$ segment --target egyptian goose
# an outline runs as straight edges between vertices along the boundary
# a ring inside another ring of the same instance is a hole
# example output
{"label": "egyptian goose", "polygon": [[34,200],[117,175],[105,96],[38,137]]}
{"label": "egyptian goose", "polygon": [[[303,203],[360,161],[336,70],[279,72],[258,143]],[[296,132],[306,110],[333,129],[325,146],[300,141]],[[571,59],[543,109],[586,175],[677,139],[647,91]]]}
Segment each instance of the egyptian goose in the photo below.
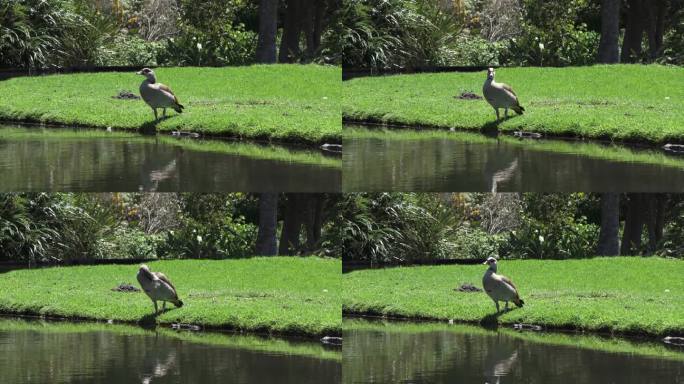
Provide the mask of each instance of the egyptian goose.
{"label": "egyptian goose", "polygon": [[495,303],[497,310],[497,314],[500,310],[499,301],[505,301],[505,310],[508,310],[508,302],[513,301],[518,307],[522,307],[524,305],[524,301],[520,298],[516,287],[510,279],[502,275],[497,274],[497,260],[490,256],[483,264],[490,265],[483,277],[483,287],[486,292]]}
{"label": "egyptian goose", "polygon": [[177,307],[183,307],[183,302],[178,297],[175,287],[163,273],[159,272],[151,272],[147,265],[143,264],[140,267],[136,277],[144,291],[153,302],[155,309],[155,315],[158,311],[157,301],[163,301],[163,312],[167,301],[172,303]]}
{"label": "egyptian goose", "polygon": [[488,103],[495,109],[497,120],[499,120],[499,108],[505,108],[505,118],[507,118],[508,109],[511,108],[518,114],[523,114],[524,109],[520,104],[517,96],[513,90],[509,85],[503,83],[499,83],[494,80],[495,72],[493,68],[489,68],[486,81],[484,82],[483,89],[483,94]]}
{"label": "egyptian goose", "polygon": [[153,109],[155,116],[155,120],[158,119],[157,108],[162,108],[164,118],[166,115],[166,108],[173,108],[177,113],[182,113],[184,106],[179,103],[177,98],[169,87],[160,83],[157,83],[154,71],[148,68],[145,68],[136,73],[147,77],[140,86],[140,93],[143,100]]}

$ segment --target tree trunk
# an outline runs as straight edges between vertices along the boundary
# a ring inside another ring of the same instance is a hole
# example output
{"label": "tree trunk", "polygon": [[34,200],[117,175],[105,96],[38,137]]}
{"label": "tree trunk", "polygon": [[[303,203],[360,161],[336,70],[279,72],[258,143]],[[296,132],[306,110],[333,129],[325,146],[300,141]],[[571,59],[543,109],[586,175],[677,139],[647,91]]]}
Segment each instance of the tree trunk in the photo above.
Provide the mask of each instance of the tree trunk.
{"label": "tree trunk", "polygon": [[277,242],[277,217],[278,193],[261,193],[259,199],[259,226],[255,249],[256,255],[269,256],[276,256],[278,251]]}
{"label": "tree trunk", "polygon": [[625,63],[636,62],[640,59],[642,50],[642,39],[645,26],[645,22],[647,15],[644,11],[642,0],[627,0],[627,6],[625,24],[625,32],[621,55],[621,61]]}
{"label": "tree trunk", "polygon": [[299,40],[304,24],[303,21],[306,17],[306,13],[303,8],[303,0],[287,0],[287,6],[284,17],[283,30],[279,55],[279,61],[282,63],[291,63],[296,61],[300,57]]}
{"label": "tree trunk", "polygon": [[643,195],[638,193],[632,193],[628,195],[627,210],[620,253],[623,255],[633,255],[641,249],[641,240],[644,223],[645,209],[643,202]]}
{"label": "tree trunk", "polygon": [[301,228],[305,220],[306,210],[304,204],[302,204],[302,194],[294,193],[286,193],[287,199],[285,205],[283,219],[283,225],[281,233],[281,238],[279,248],[279,255],[294,255],[301,249],[300,236]]}
{"label": "tree trunk", "polygon": [[601,31],[600,42],[598,52],[598,62],[603,63],[619,63],[619,24],[620,4],[621,0],[602,0],[601,5]]}
{"label": "tree trunk", "polygon": [[601,225],[597,250],[597,255],[614,256],[619,255],[619,193],[605,193],[601,195]]}
{"label": "tree trunk", "polygon": [[312,251],[317,247],[321,237],[321,231],[323,220],[323,211],[325,200],[325,194],[307,194],[308,204],[308,212],[306,225],[307,235],[306,247],[308,252]]}
{"label": "tree trunk", "polygon": [[649,45],[649,57],[652,62],[657,58],[661,51],[663,42],[663,36],[664,26],[667,9],[667,0],[655,0],[647,7],[648,15],[648,24],[647,29]]}
{"label": "tree trunk", "polygon": [[259,5],[259,33],[256,51],[256,60],[260,63],[276,63],[276,45],[277,23],[278,0],[260,0]]}

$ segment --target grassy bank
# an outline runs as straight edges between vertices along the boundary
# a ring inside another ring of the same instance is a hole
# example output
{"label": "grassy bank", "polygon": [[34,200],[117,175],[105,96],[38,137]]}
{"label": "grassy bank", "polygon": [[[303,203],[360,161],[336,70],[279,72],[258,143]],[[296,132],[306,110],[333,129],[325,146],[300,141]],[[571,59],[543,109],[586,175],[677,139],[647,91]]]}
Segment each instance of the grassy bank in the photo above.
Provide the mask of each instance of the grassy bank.
{"label": "grassy bank", "polygon": [[104,130],[84,129],[52,128],[6,126],[0,125],[0,140],[11,140],[15,141],[32,140],[54,141],[63,140],[89,140],[96,139],[121,140],[126,142],[147,143],[161,143],[199,152],[209,152],[283,162],[314,165],[333,168],[341,168],[341,159],[323,155],[320,150],[293,146],[289,147],[272,144],[262,144],[229,140],[209,140],[174,137],[170,135],[146,136],[131,132],[116,131],[108,132]]}
{"label": "grassy bank", "polygon": [[667,142],[684,142],[684,88],[673,86],[675,79],[684,78],[684,68],[653,65],[601,65],[589,67],[552,68],[497,68],[497,81],[512,85],[526,111],[524,115],[513,117],[496,125],[494,111],[485,100],[463,100],[454,98],[466,90],[481,95],[486,73],[441,73],[359,78],[343,82],[342,112],[345,119],[355,121],[373,121],[400,124],[478,130],[496,128],[503,131],[521,130],[539,132],[549,135],[581,137],[658,143]]}
{"label": "grassy bank", "polygon": [[159,68],[155,70],[159,81],[171,87],[186,109],[180,116],[172,111],[167,111],[170,117],[155,123],[152,111],[142,100],[124,100],[112,98],[122,90],[128,90],[136,94],[143,77],[131,72],[88,73],[15,78],[0,82],[0,120],[25,121],[124,129],[155,128],[160,131],[185,130],[210,135],[313,144],[339,141],[341,133],[339,102],[341,69],[337,67],[310,65],[257,65],[246,67],[206,68]]}
{"label": "grassy bank", "polygon": [[543,140],[521,139],[507,135],[500,135],[496,138],[470,132],[450,132],[442,130],[429,130],[425,131],[405,130],[370,129],[358,127],[344,127],[343,134],[344,139],[375,139],[404,141],[427,140],[451,140],[472,143],[493,145],[503,143],[513,146],[519,146],[532,151],[579,155],[591,158],[620,162],[649,164],[680,168],[684,168],[684,158],[676,155],[669,155],[661,149],[634,147],[605,143],[570,140]]}
{"label": "grassy bank", "polygon": [[73,334],[107,332],[126,336],[130,335],[156,337],[160,335],[166,337],[199,344],[210,345],[270,353],[309,357],[330,360],[341,360],[341,352],[325,347],[318,342],[305,341],[277,338],[272,338],[255,335],[228,333],[179,331],[164,327],[149,329],[128,325],[88,322],[46,321],[29,319],[7,318],[0,317],[0,332],[38,332],[52,334],[68,333]]}
{"label": "grassy bank", "polygon": [[581,260],[502,260],[499,265],[499,272],[509,277],[515,282],[526,305],[522,308],[512,310],[497,317],[493,302],[484,292],[466,293],[453,290],[464,282],[480,287],[485,269],[484,265],[462,266],[430,266],[358,271],[343,275],[343,311],[355,314],[365,314],[471,322],[530,323],[556,328],[652,335],[684,335],[684,279],[684,261],[655,258],[634,258],[616,257]]}
{"label": "grassy bank", "polygon": [[661,342],[643,341],[595,335],[551,332],[522,332],[509,328],[501,328],[494,330],[469,325],[436,323],[425,322],[421,323],[407,322],[381,322],[375,321],[371,322],[359,319],[345,319],[343,326],[344,332],[351,331],[362,331],[404,334],[416,334],[428,332],[445,332],[470,335],[489,336],[494,337],[501,334],[507,337],[524,341],[549,345],[578,348],[613,353],[630,354],[679,361],[684,361],[684,352],[669,348]]}
{"label": "grassy bank", "polygon": [[181,308],[169,310],[155,317],[152,302],[143,292],[129,293],[110,291],[121,283],[131,283],[138,286],[136,276],[138,265],[118,265],[59,267],[30,270],[19,270],[0,274],[0,312],[10,314],[27,314],[71,318],[106,320],[135,323],[156,322],[160,324],[189,323],[211,328],[308,336],[317,336],[339,334],[341,329],[339,289],[341,264],[338,260],[314,258],[273,257],[221,261],[201,260],[178,260],[149,263],[151,270],[164,272],[174,283],[185,305]]}

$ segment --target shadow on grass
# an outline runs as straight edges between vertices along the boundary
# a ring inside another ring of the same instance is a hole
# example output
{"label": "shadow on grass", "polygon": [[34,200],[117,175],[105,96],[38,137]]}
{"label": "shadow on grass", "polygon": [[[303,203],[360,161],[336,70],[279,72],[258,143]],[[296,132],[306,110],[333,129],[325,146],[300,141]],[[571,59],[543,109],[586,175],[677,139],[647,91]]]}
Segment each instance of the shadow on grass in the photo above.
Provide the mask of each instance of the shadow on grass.
{"label": "shadow on grass", "polygon": [[144,316],[139,319],[138,323],[141,325],[154,326],[152,327],[156,326],[156,318],[161,315],[165,313],[174,309],[176,308],[167,308],[165,309],[155,313],[151,313]]}
{"label": "shadow on grass", "polygon": [[518,307],[512,307],[507,310],[505,309],[499,312],[497,312],[486,315],[480,319],[480,323],[483,327],[496,330],[498,327],[499,322],[498,321],[499,317],[511,311],[518,309]]}
{"label": "shadow on grass", "polygon": [[138,128],[138,132],[144,135],[155,135],[157,132],[157,125],[161,122],[167,119],[175,117],[177,115],[170,115],[168,116],[163,116],[155,120],[149,121],[144,123]]}
{"label": "shadow on grass", "polygon": [[484,124],[480,128],[480,133],[487,135],[494,135],[498,134],[498,128],[501,123],[510,119],[516,118],[521,115],[516,114],[512,114],[507,117],[490,121]]}

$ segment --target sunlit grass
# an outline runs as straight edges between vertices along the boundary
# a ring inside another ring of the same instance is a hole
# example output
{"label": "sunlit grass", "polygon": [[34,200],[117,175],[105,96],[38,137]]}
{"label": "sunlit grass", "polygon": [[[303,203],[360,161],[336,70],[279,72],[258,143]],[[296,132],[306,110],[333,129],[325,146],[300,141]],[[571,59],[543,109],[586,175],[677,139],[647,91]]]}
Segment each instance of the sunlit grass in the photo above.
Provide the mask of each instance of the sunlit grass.
{"label": "sunlit grass", "polygon": [[493,302],[484,292],[468,293],[453,291],[464,282],[480,286],[485,267],[481,265],[425,266],[356,271],[343,275],[343,310],[349,313],[462,321],[471,322],[529,323],[559,328],[657,335],[684,334],[684,278],[684,261],[658,258],[615,257],[580,260],[504,260],[499,263],[499,272],[511,278],[516,284],[526,304],[523,308],[514,309],[493,319],[496,310]]}
{"label": "sunlit grass", "polygon": [[262,258],[216,261],[208,260],[187,260],[157,261],[149,264],[152,270],[164,272],[174,283],[185,305],[181,308],[173,308],[154,318],[152,301],[143,292],[131,293],[117,292],[110,290],[122,283],[138,284],[136,278],[138,265],[115,265],[60,267],[30,270],[18,270],[0,274],[0,313],[25,314],[128,322],[189,323],[211,328],[310,336],[339,334],[341,327],[340,308],[341,262],[333,259],[287,257]]}
{"label": "sunlit grass", "polygon": [[112,98],[124,89],[138,95],[138,88],[143,78],[133,72],[86,73],[15,78],[0,82],[0,119],[101,127],[111,126],[116,129],[136,129],[154,127],[159,131],[182,130],[200,132],[204,134],[312,144],[339,141],[341,133],[339,100],[341,71],[339,67],[311,65],[257,65],[246,67],[204,68],[157,68],[158,81],[171,87],[186,109],[181,115],[167,110],[170,117],[155,124],[152,110],[141,100],[124,100]]}
{"label": "sunlit grass", "polygon": [[[684,142],[684,88],[676,86],[676,79],[684,79],[684,67],[649,65],[599,65],[588,67],[546,68],[497,68],[497,80],[512,85],[526,111],[524,115],[511,118],[498,124],[498,129],[503,131],[522,130],[554,135],[633,141],[664,142]],[[345,119],[361,121],[374,121],[412,125],[478,130],[494,128],[495,113],[485,100],[463,100],[454,98],[466,90],[481,95],[486,72],[470,73],[437,73],[358,78],[343,83],[342,113]]]}

